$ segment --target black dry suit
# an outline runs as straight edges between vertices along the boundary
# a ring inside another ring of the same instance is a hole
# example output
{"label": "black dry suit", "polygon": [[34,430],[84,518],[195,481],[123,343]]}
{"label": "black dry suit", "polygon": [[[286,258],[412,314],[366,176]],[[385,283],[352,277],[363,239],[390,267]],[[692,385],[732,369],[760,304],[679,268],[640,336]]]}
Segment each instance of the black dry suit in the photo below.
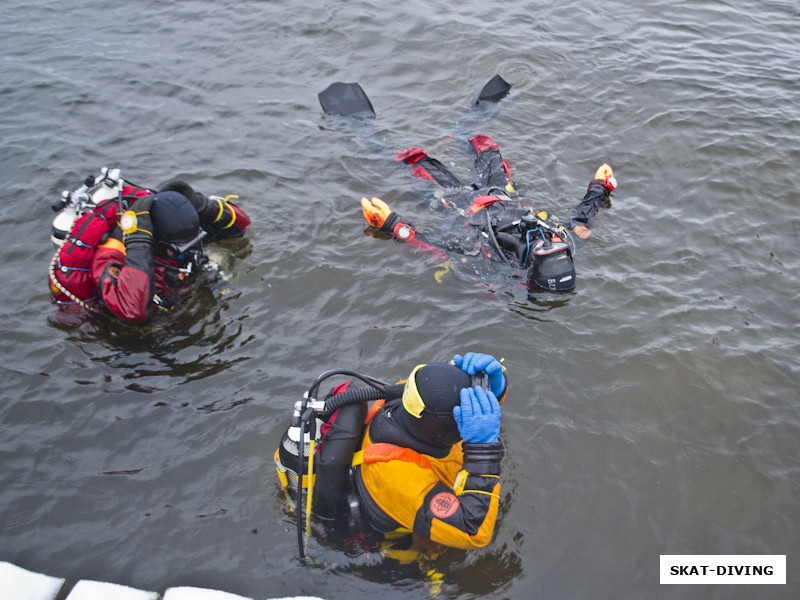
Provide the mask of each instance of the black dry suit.
{"label": "black dry suit", "polygon": [[[481,254],[526,270],[531,287],[554,291],[566,291],[575,287],[574,254],[592,234],[591,228],[599,212],[608,200],[611,190],[604,180],[592,180],[582,200],[573,208],[568,222],[562,224],[543,212],[536,212],[518,200],[511,180],[510,167],[491,138],[481,134],[470,139],[473,169],[477,181],[469,185],[463,183],[441,163],[417,147],[397,152],[396,159],[410,166],[415,177],[434,182],[448,191],[441,197],[441,207],[454,210],[466,217],[466,223],[473,233],[463,235],[450,230],[440,235],[433,235],[416,230],[398,215],[392,214],[382,229],[418,248],[430,250],[442,258],[452,252],[467,256]],[[410,238],[395,235],[401,222],[414,233]]]}

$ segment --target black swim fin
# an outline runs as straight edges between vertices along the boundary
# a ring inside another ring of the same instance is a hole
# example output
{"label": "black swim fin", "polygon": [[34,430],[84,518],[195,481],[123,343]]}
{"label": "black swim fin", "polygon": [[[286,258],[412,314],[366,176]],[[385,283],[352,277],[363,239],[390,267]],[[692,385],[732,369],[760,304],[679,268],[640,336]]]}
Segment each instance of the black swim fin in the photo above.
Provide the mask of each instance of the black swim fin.
{"label": "black swim fin", "polygon": [[349,83],[335,82],[318,94],[319,101],[325,114],[343,116],[361,116],[369,118],[375,118],[375,112],[371,102],[362,88],[358,83]]}
{"label": "black swim fin", "polygon": [[509,96],[513,87],[498,74],[491,78],[472,99],[466,109],[450,128],[455,139],[466,139],[487,121],[496,115],[506,103],[500,103]]}
{"label": "black swim fin", "polygon": [[493,77],[480,91],[473,99],[471,105],[476,106],[482,103],[490,103],[494,104],[505,98],[513,87],[498,74]]}

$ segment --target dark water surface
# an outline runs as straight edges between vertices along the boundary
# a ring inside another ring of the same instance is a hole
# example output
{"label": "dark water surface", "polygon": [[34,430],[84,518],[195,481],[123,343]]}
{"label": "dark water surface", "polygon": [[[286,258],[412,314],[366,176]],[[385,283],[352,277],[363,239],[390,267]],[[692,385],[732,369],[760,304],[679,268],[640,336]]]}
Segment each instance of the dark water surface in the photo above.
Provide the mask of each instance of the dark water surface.
{"label": "dark water surface", "polygon": [[[429,593],[419,569],[353,560],[311,542],[312,567],[298,564],[292,518],[278,490],[271,457],[295,402],[320,371],[348,367],[385,379],[402,379],[418,363],[477,348],[505,357],[512,388],[504,408],[502,514],[492,545],[474,553],[447,551],[439,560],[444,598],[796,598],[800,592],[800,353],[797,165],[800,161],[800,11],[796,2],[773,0],[602,2],[375,2],[206,1],[113,3],[85,0],[6,2],[0,8],[0,89],[3,391],[0,401],[0,559],[70,580],[100,579],[158,591],[177,584],[216,588],[256,598],[306,593],[332,598],[425,598]],[[433,229],[441,215],[418,207],[409,178],[322,114],[315,94],[334,81],[360,81],[376,105],[382,134],[394,147],[423,146],[463,176],[469,160],[446,134],[475,90],[496,72],[515,85],[514,99],[483,130],[498,142],[524,194],[539,207],[565,216],[601,161],[613,164],[621,186],[577,262],[579,285],[569,296],[529,298],[508,275],[482,286],[461,271],[436,282],[437,262],[394,243],[366,235],[358,198],[378,194],[421,226]],[[181,176],[206,193],[237,193],[254,222],[250,236],[222,247],[236,276],[227,288],[198,293],[171,323],[139,330],[97,320],[74,326],[62,323],[49,304],[45,279],[50,256],[51,201],[103,166],[119,166],[131,180],[154,187]],[[787,554],[786,586],[660,586],[658,568],[661,554]]]}

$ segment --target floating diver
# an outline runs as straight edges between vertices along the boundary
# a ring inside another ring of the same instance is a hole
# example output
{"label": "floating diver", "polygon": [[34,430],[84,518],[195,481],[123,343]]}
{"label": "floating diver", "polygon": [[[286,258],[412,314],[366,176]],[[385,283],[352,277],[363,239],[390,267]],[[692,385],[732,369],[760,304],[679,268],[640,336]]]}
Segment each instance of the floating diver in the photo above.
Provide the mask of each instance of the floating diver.
{"label": "floating diver", "polygon": [[[416,146],[393,153],[394,160],[408,165],[416,178],[438,184],[438,208],[457,214],[458,225],[449,224],[443,232],[436,235],[418,230],[380,198],[361,198],[363,215],[371,226],[415,248],[426,251],[446,263],[456,262],[459,254],[462,264],[480,256],[526,272],[529,290],[559,292],[571,291],[576,285],[574,254],[592,234],[592,228],[600,210],[607,205],[617,183],[611,166],[604,164],[597,169],[582,200],[572,209],[569,220],[563,223],[544,211],[537,211],[522,202],[512,181],[511,168],[492,138],[484,134],[471,136],[468,146],[472,159],[473,182],[464,183],[443,164]],[[372,103],[358,83],[345,84],[336,82],[318,95],[325,114],[340,118],[345,117],[367,127],[376,118]],[[463,132],[485,118],[511,92],[511,86],[498,75],[489,81],[471,102],[467,112],[455,126]],[[366,139],[376,147],[378,135],[373,130]]]}
{"label": "floating diver", "polygon": [[246,213],[232,201],[237,196],[207,196],[195,191],[186,181],[174,180],[158,190],[139,187],[122,178],[119,169],[103,169],[99,176],[88,176],[83,185],[73,191],[65,191],[52,208],[59,213],[54,219],[52,240],[58,248],[51,262],[48,276],[52,301],[63,309],[78,307],[91,313],[107,311],[127,322],[145,323],[156,310],[170,310],[180,297],[195,286],[200,276],[218,273],[218,266],[205,255],[203,243],[219,239],[241,236],[249,228],[250,220]]}
{"label": "floating diver", "polygon": [[[498,511],[502,449],[499,439],[501,408],[508,387],[502,364],[491,355],[471,352],[454,356],[450,362],[436,362],[416,366],[406,381],[393,385],[381,380],[349,371],[336,370],[323,373],[296,404],[291,426],[284,434],[274,457],[281,484],[296,502],[298,541],[301,559],[304,555],[304,533],[310,532],[313,514],[317,531],[364,551],[384,551],[380,544],[396,544],[398,534],[416,534],[411,538],[463,549],[480,548],[490,543]],[[318,400],[321,384],[335,376],[356,378],[334,387]]]}

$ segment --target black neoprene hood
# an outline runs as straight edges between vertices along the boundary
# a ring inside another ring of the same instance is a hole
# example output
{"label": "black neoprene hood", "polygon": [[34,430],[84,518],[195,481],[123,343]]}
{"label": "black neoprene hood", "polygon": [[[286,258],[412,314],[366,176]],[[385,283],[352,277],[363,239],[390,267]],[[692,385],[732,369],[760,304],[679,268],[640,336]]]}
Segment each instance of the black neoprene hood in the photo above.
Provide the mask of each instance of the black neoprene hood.
{"label": "black neoprene hood", "polygon": [[442,448],[451,446],[461,439],[453,414],[453,408],[460,404],[460,390],[471,386],[471,377],[459,368],[447,363],[430,363],[419,369],[414,375],[417,389],[425,407],[419,417],[415,417],[402,406],[398,408],[396,417],[400,426],[413,436],[432,446]]}
{"label": "black neoprene hood", "polygon": [[156,239],[163,242],[174,244],[179,246],[192,240],[199,234],[200,226],[198,213],[190,201],[183,195],[174,191],[166,191],[157,193],[150,211]]}

